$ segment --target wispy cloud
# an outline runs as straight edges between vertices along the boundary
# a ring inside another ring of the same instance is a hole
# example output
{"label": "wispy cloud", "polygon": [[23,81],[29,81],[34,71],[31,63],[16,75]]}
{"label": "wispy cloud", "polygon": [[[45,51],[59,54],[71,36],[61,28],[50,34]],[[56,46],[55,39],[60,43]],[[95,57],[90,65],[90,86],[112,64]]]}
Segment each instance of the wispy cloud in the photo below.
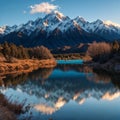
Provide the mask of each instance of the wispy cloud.
{"label": "wispy cloud", "polygon": [[58,9],[58,6],[53,4],[51,4],[47,2],[43,2],[43,3],[32,5],[29,7],[31,8],[30,12],[31,14],[40,13],[49,13],[53,11]]}

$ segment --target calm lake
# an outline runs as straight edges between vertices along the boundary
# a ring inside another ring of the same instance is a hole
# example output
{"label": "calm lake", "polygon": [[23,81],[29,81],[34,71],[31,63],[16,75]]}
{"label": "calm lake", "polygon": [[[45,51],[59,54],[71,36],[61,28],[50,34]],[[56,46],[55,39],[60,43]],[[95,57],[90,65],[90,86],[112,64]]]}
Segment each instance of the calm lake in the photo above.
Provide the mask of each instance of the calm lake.
{"label": "calm lake", "polygon": [[94,71],[90,68],[86,66],[82,66],[83,61],[81,60],[72,60],[70,61],[58,61],[57,60],[58,64],[54,69],[41,69],[34,71],[31,73],[19,75],[7,75],[6,79],[5,77],[2,84],[1,83],[0,91],[8,98],[12,101],[17,101],[15,102],[21,103],[25,102],[25,106],[29,105],[28,110],[26,113],[21,115],[19,119],[22,120],[25,116],[25,118],[29,118],[31,120],[120,120],[120,76],[113,75],[109,75],[103,72]]}

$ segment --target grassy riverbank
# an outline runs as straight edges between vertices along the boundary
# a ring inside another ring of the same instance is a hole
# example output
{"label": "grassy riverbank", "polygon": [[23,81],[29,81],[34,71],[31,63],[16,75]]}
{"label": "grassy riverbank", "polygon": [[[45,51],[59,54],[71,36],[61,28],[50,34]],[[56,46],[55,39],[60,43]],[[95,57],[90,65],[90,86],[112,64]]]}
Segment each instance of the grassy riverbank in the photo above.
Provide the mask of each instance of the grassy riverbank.
{"label": "grassy riverbank", "polygon": [[28,59],[20,60],[16,59],[12,62],[1,61],[0,64],[0,75],[5,74],[20,73],[32,72],[34,70],[41,68],[49,68],[54,67],[56,66],[56,62],[55,59],[38,60],[36,59]]}

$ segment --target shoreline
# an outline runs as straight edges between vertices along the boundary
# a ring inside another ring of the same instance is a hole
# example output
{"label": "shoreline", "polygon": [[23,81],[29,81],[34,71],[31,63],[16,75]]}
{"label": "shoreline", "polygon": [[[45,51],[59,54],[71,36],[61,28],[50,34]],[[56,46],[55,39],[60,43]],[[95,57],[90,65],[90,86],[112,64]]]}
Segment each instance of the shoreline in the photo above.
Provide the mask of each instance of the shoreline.
{"label": "shoreline", "polygon": [[[0,73],[1,77],[5,75],[12,74],[16,74],[27,73],[31,72],[40,68],[52,68],[56,66],[56,64],[57,64],[55,59],[37,60],[39,59],[28,59],[20,60],[16,59],[15,61],[11,63],[4,61],[0,62]],[[96,71],[103,71],[114,74],[119,74],[120,72],[120,65],[119,63],[115,63],[115,61],[111,60],[106,63],[102,64],[101,64],[97,62],[93,62],[95,61],[83,59],[83,65],[86,65],[90,67]],[[76,59],[79,60],[81,59]],[[62,60],[64,60],[63,58]]]}
{"label": "shoreline", "polygon": [[3,75],[11,74],[24,73],[33,72],[31,71],[36,70],[40,68],[51,68],[55,67],[57,63],[56,63],[55,59],[38,60],[36,59],[29,59],[19,60],[17,59],[16,61],[11,63],[5,62],[4,61],[0,62],[0,73],[1,77]]}
{"label": "shoreline", "polygon": [[90,61],[82,63],[85,65],[87,65],[93,69],[95,71],[101,71],[106,72],[110,74],[116,74],[117,75],[118,74],[119,76],[120,72],[120,63],[115,63],[111,61],[107,62],[103,64],[97,62]]}

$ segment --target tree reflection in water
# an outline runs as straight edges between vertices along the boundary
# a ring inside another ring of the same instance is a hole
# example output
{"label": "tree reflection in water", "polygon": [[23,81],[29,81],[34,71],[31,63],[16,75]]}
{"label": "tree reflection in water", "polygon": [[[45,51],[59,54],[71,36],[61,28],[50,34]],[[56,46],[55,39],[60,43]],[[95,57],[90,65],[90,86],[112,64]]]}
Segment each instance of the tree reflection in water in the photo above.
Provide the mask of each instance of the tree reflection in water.
{"label": "tree reflection in water", "polygon": [[53,68],[42,68],[44,69],[39,69],[34,71],[30,73],[15,74],[7,75],[1,78],[0,81],[0,85],[3,86],[1,85],[8,86],[15,86],[19,84],[24,84],[25,81],[30,80],[38,80],[42,83],[44,83],[47,78],[49,77],[53,70]]}
{"label": "tree reflection in water", "polygon": [[[71,70],[74,71],[81,73],[85,73],[86,75],[87,80],[92,82],[99,83],[109,83],[111,82],[120,88],[120,83],[119,78],[120,80],[120,75],[112,75],[102,71],[95,71],[90,67],[81,65],[73,64],[59,64],[61,65],[56,65],[58,66],[54,69],[56,69],[60,70],[64,72],[71,71]],[[42,68],[44,69],[39,69],[34,71],[30,73],[17,74],[5,75],[7,76],[0,77],[0,86],[4,85],[5,86],[16,86],[16,85],[24,83],[27,80],[36,80],[43,84],[45,83],[45,82],[49,77],[52,73],[53,72],[53,68]],[[94,75],[90,75],[87,73],[94,73]],[[69,80],[69,77],[68,78]]]}
{"label": "tree reflection in water", "polygon": [[18,88],[24,93],[31,97],[34,96],[38,99],[39,103],[33,103],[35,104],[34,108],[38,111],[39,111],[45,114],[51,114],[57,111],[71,100],[73,100],[80,105],[84,103],[88,98],[92,97],[98,100],[104,99],[105,100],[114,100],[114,99],[119,97],[120,95],[120,90],[119,92],[120,84],[119,80],[120,76],[118,75],[110,75],[104,72],[100,71],[95,71],[91,68],[87,66],[81,65],[70,65],[66,64],[68,65],[57,65],[57,67],[53,69],[42,69],[36,70],[30,73],[18,75],[8,75],[4,78],[0,80],[1,85],[5,84],[4,85],[5,87],[12,88],[16,90]]}

